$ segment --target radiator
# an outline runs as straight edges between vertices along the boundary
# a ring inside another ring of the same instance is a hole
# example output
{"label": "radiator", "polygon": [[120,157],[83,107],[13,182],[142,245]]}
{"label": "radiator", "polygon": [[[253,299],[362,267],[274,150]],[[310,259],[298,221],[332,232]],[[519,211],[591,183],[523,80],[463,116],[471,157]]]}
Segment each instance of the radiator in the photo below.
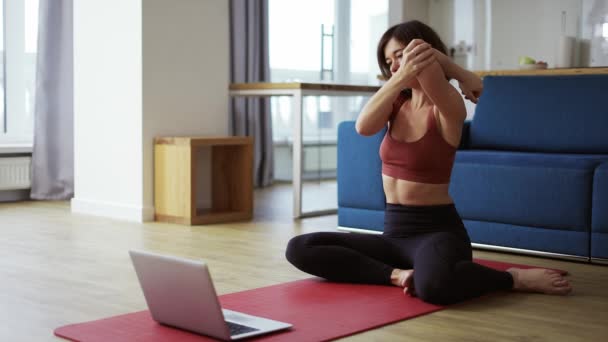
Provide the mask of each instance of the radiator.
{"label": "radiator", "polygon": [[31,157],[8,157],[6,158],[0,158],[0,190],[11,190],[28,189],[31,185]]}

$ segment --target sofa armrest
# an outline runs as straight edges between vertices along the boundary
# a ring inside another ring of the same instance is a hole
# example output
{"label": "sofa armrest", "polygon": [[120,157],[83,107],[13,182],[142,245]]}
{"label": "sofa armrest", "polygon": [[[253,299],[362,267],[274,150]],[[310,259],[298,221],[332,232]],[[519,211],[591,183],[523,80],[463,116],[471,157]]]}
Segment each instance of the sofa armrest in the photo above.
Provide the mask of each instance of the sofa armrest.
{"label": "sofa armrest", "polygon": [[591,216],[591,257],[594,259],[601,259],[608,260],[608,215],[606,208],[608,205],[608,162],[604,162],[595,169],[593,179],[592,205]]}
{"label": "sofa armrest", "polygon": [[381,161],[379,155],[379,149],[386,130],[385,128],[376,134],[368,137],[359,135],[356,131],[354,121],[346,121],[339,124],[338,129],[337,164],[338,207],[361,208],[375,210],[383,210],[385,206],[385,198],[382,185],[381,168]]}
{"label": "sofa armrest", "polygon": [[466,120],[463,126],[461,140],[458,149],[461,150],[468,149],[469,147],[469,142],[470,128],[471,122],[470,120]]}

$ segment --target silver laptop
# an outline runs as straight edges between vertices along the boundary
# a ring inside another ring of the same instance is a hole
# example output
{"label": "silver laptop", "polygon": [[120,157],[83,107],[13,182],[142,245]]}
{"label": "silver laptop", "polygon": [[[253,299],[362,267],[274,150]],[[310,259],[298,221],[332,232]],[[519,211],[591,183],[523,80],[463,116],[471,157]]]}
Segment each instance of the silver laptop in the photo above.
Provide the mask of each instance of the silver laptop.
{"label": "silver laptop", "polygon": [[204,262],[140,251],[129,251],[130,255],[149,309],[154,320],[162,324],[187,330],[225,340],[233,340],[250,337],[292,327],[291,324],[224,309],[220,306],[207,266]]}

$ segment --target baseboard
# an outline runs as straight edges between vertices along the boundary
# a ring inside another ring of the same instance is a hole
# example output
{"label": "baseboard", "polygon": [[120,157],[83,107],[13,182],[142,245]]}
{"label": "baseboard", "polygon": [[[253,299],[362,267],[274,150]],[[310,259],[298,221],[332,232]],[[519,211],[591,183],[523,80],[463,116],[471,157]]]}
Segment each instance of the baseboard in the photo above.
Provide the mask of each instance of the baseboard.
{"label": "baseboard", "polygon": [[597,258],[593,257],[592,259],[591,257],[591,263],[595,264],[608,265],[608,259],[602,258]]}
{"label": "baseboard", "polygon": [[71,201],[71,211],[74,213],[98,216],[121,220],[140,222],[154,221],[154,207],[147,207],[131,206],[113,203],[98,201],[73,198]]}
{"label": "baseboard", "polygon": [[572,255],[541,251],[524,249],[508,247],[475,243],[471,243],[472,247],[476,249],[488,250],[518,254],[530,255],[535,256],[551,258],[558,259],[563,259],[573,261],[588,262],[591,260],[587,257]]}
{"label": "baseboard", "polygon": [[0,202],[6,202],[25,201],[30,200],[30,189],[24,189],[20,190],[4,190],[0,191]]}
{"label": "baseboard", "polygon": [[357,233],[369,234],[373,234],[378,235],[384,233],[381,231],[377,231],[369,229],[364,229],[348,227],[338,226],[337,229],[341,231]]}

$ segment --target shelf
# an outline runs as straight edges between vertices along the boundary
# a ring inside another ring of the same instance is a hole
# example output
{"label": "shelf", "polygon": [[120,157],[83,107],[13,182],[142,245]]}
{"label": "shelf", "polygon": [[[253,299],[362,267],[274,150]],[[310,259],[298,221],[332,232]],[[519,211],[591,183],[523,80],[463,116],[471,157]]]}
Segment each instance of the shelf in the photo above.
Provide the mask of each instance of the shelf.
{"label": "shelf", "polygon": [[[253,139],[249,137],[163,137],[155,139],[155,189],[155,217],[157,221],[194,225],[238,221],[251,219],[253,215]],[[198,168],[198,151],[203,148],[211,148],[211,182],[210,186],[211,208],[197,208],[197,186],[200,181],[200,174]]]}

